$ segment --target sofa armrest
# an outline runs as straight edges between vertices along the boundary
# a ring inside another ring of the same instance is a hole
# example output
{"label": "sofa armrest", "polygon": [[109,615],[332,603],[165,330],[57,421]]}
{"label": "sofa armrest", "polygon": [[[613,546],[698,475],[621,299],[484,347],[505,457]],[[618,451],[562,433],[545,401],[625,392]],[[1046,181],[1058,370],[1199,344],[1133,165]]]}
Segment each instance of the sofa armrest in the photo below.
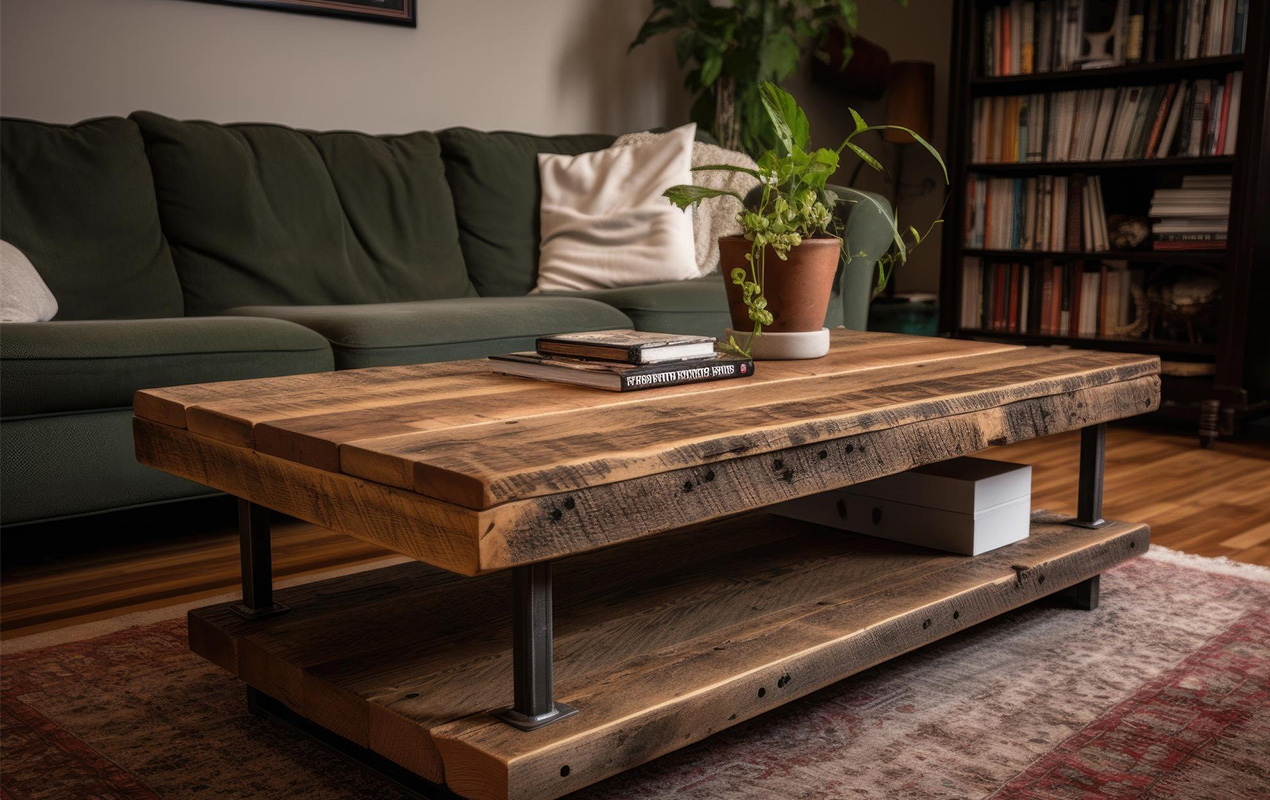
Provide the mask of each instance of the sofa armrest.
{"label": "sofa armrest", "polygon": [[839,282],[839,293],[843,308],[844,325],[849,329],[862,330],[866,329],[868,312],[876,276],[875,272],[877,260],[889,251],[893,243],[894,219],[890,202],[883,195],[840,186],[828,186],[840,198],[835,214],[843,226],[844,249],[852,255],[849,261],[844,257],[840,265]]}

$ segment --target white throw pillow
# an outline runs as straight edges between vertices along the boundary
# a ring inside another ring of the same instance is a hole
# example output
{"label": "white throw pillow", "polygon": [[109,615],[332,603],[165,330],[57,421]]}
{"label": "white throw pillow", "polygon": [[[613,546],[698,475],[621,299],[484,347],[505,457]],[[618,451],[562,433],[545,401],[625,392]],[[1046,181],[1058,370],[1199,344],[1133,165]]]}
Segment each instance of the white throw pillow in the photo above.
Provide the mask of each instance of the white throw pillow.
{"label": "white throw pillow", "polygon": [[569,156],[542,153],[538,156],[541,185],[541,242],[538,281],[534,292],[601,289],[689,279],[699,275],[695,254],[691,214],[674,207],[662,193],[672,185],[692,183],[690,169],[695,123],[674,130],[653,142]]}
{"label": "white throw pillow", "polygon": [[[741,234],[744,230],[735,217],[741,206],[724,197],[696,204],[693,208],[693,222],[697,264],[700,275],[712,274],[718,270],[720,261],[718,238]],[[692,172],[692,183],[698,186],[735,192],[743,198],[761,182],[750,174],[713,170]],[[757,164],[749,155],[712,144],[697,141],[693,143],[692,166],[731,165],[757,170]],[[614,148],[653,141],[665,135],[651,132],[638,132],[620,136],[614,143]]]}
{"label": "white throw pillow", "polygon": [[18,248],[0,239],[0,322],[42,322],[51,320],[56,314],[58,309],[57,301],[39,274],[26,256]]}

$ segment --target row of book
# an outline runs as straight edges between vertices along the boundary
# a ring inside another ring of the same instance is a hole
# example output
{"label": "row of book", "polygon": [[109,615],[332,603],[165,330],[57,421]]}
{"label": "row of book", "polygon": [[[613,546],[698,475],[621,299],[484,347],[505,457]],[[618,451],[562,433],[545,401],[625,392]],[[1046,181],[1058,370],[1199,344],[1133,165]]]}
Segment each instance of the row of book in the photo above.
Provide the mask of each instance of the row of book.
{"label": "row of book", "polygon": [[713,337],[669,334],[628,330],[613,330],[563,334],[536,339],[536,350],[489,357],[491,371],[498,374],[621,392],[749,377],[754,374],[754,364],[751,358],[716,352],[716,341]]}
{"label": "row of book", "polygon": [[1153,218],[1152,229],[1153,249],[1166,251],[1219,249],[1226,247],[1232,185],[1232,177],[1228,175],[1200,176],[1184,176],[1179,189],[1156,189],[1153,194],[1149,214]]}
{"label": "row of book", "polygon": [[966,247],[973,249],[1087,252],[1101,252],[1110,249],[1107,228],[1108,215],[1104,204],[1101,177],[1041,175],[1027,178],[995,178],[971,177],[967,182],[965,237]]}
{"label": "row of book", "polygon": [[1014,96],[979,97],[975,99],[971,157],[973,163],[1065,162],[1231,155],[1235,152],[1244,73],[1231,72],[1222,79],[1203,79],[1151,86],[1127,86]]}
{"label": "row of book", "polygon": [[1141,289],[1144,277],[1143,270],[1130,270],[1125,262],[1115,261],[1087,264],[1079,261],[1071,263],[1010,263],[967,258],[964,262],[960,313],[961,327],[965,329],[1022,334],[1102,338],[1122,336],[1134,319],[1133,287]]}
{"label": "row of book", "polygon": [[983,15],[983,75],[1003,76],[1198,58],[1242,53],[1245,47],[1249,0],[1105,0],[1099,3],[1087,3],[1083,0],[1013,0],[1007,4],[995,5]]}

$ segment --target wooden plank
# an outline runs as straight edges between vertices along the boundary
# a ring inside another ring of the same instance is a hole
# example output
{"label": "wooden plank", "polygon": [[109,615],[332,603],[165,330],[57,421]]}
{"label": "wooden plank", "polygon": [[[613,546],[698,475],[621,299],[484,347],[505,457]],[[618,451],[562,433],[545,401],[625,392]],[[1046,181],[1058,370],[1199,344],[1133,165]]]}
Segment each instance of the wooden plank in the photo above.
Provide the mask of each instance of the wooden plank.
{"label": "wooden plank", "polygon": [[480,570],[477,543],[482,531],[490,522],[481,514],[408,492],[339,474],[288,462],[134,416],[134,439],[138,461],[282,512],[377,544],[433,565],[464,574],[474,574]]}
{"label": "wooden plank", "polygon": [[[649,400],[654,397],[717,390],[721,384],[701,384],[620,395],[492,375],[485,359],[365,369],[157,389],[138,392],[134,405],[137,415],[244,446],[254,445],[253,427],[284,420],[349,415],[348,425],[366,424],[364,412],[376,408],[381,423],[366,435],[384,435],[385,425],[437,425],[419,413],[387,411],[394,406],[434,402],[456,397],[477,398],[505,392],[524,392],[523,413],[532,413],[532,408],[551,408],[547,395],[565,399],[582,397],[595,405]],[[1017,349],[1012,345],[839,330],[833,333],[835,348],[826,358],[797,362],[768,362],[747,383],[808,378],[832,372],[879,368],[897,360],[935,360]],[[286,453],[268,450],[278,456]]]}
{"label": "wooden plank", "polygon": [[[383,576],[408,588],[371,597],[375,572],[342,578],[341,598],[333,602],[322,584],[278,593],[295,612],[222,634],[238,641],[246,681],[271,695],[281,690],[275,668],[291,673],[289,705],[432,780],[443,778],[464,797],[556,798],[814,690],[853,672],[1090,576],[1147,549],[1146,528],[1118,522],[1094,532],[1054,524],[1042,516],[1027,541],[972,559],[756,514],[561,562],[556,574],[556,660],[558,697],[583,709],[578,717],[527,735],[488,721],[486,712],[511,700],[509,621],[492,610],[509,598],[503,576],[434,586],[423,566],[405,565]],[[212,626],[225,625],[224,608],[199,613]]]}
{"label": "wooden plank", "polygon": [[[852,375],[828,376],[809,381],[751,386],[745,390],[666,398],[655,402],[540,416],[346,443],[341,448],[341,471],[480,510],[513,500],[569,491],[789,447],[1037,398],[1158,374],[1159,358],[1094,352],[1024,350]],[[1140,413],[1142,407],[1108,409],[1110,419]]]}
{"label": "wooden plank", "polygon": [[625,666],[560,690],[559,697],[583,710],[578,716],[525,736],[480,713],[430,730],[444,762],[447,785],[457,793],[475,800],[549,800],[651,760],[884,661],[1095,575],[1147,549],[1149,536],[1146,527],[1120,523],[1098,531],[1039,526],[1031,539],[986,558],[967,560],[961,569],[948,569],[858,601],[822,605],[807,603],[655,652],[634,654]]}
{"label": "wooden plank", "polygon": [[994,408],[788,448],[779,454],[744,456],[556,495],[508,503],[478,512],[362,479],[300,465],[141,419],[135,421],[138,459],[143,462],[306,520],[367,540],[442,568],[470,575],[592,550],[877,477],[1002,444],[1092,424],[1152,409],[1158,404],[1158,377],[1154,375],[1056,396],[1016,402]]}
{"label": "wooden plank", "polygon": [[1070,430],[1159,407],[1159,377],[1149,377],[937,419],[786,449],[777,454],[747,456],[552,496],[504,504],[486,512],[495,523],[480,540],[481,568],[491,570],[599,548],[756,508],[865,481],[993,447]]}
{"label": "wooden plank", "polygon": [[[769,362],[761,364],[753,377],[742,381],[687,385],[628,393],[607,393],[584,388],[490,375],[483,361],[478,394],[429,385],[415,388],[408,396],[412,402],[388,403],[382,395],[357,400],[356,404],[341,397],[333,404],[311,399],[264,413],[253,409],[253,446],[260,451],[326,469],[340,471],[340,447],[343,443],[419,432],[449,430],[457,427],[589,409],[610,409],[628,405],[660,402],[667,398],[711,394],[710,404],[723,404],[728,393],[745,392],[758,385],[812,379],[979,355],[1016,349],[1001,345],[966,347],[962,340],[870,335],[879,338],[859,340],[864,334],[840,332],[836,338],[849,343],[814,361]],[[214,437],[231,439],[226,427],[236,424],[240,430],[231,435],[234,442],[246,441],[247,416],[241,412],[235,422],[225,419],[232,413],[224,403],[191,408],[191,427]],[[311,415],[296,415],[298,407],[312,407]]]}

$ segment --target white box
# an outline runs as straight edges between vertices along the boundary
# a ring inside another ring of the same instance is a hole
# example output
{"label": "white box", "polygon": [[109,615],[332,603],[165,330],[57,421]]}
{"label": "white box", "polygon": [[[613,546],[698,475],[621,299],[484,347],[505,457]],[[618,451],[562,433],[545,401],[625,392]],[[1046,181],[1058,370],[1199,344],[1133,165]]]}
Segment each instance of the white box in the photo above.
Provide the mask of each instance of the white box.
{"label": "white box", "polygon": [[1026,538],[1029,534],[1031,466],[967,457],[928,465],[876,480],[783,503],[771,508],[771,513],[849,531],[967,555],[977,555]]}

